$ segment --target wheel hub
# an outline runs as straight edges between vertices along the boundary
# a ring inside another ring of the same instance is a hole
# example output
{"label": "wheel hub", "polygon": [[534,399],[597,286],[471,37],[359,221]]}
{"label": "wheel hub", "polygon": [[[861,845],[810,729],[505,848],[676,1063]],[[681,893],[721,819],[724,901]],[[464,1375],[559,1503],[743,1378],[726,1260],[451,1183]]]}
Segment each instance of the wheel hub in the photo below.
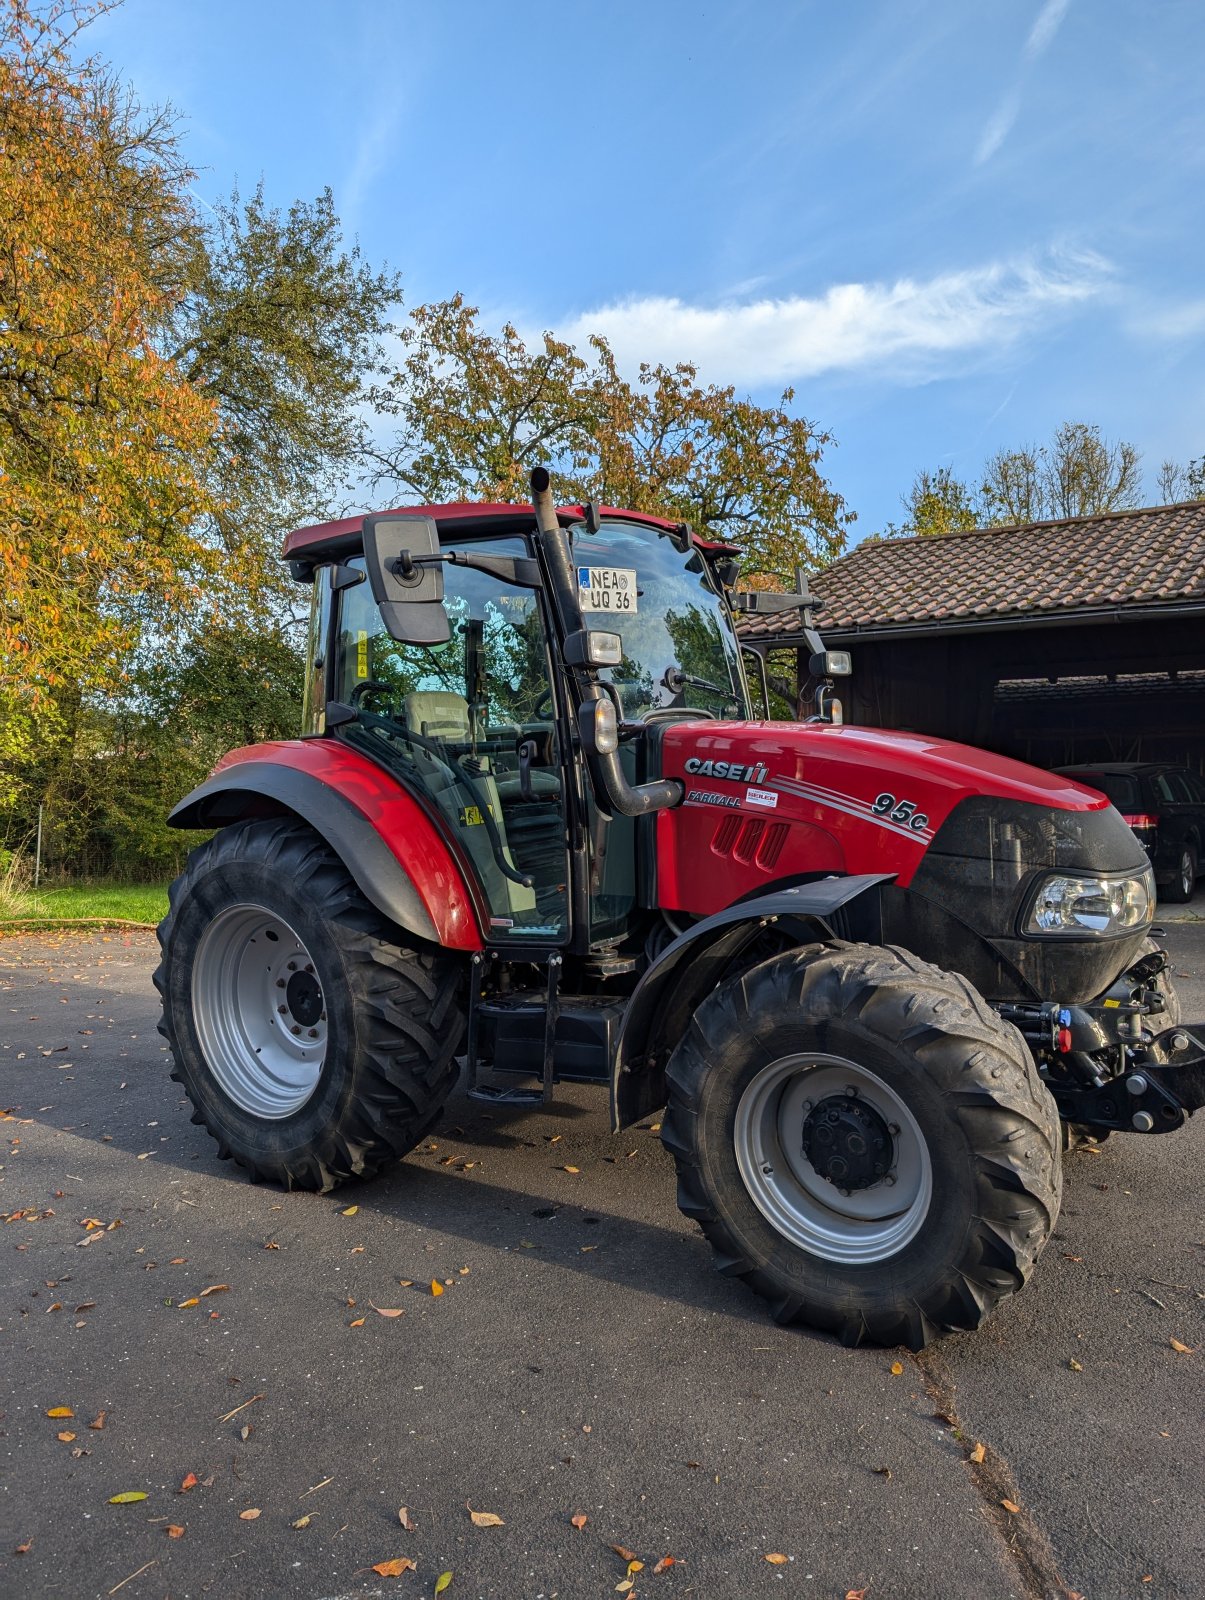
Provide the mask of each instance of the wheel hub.
{"label": "wheel hub", "polygon": [[293,1019],[304,1028],[311,1028],[321,1019],[323,1008],[322,988],[311,970],[295,971],[286,983],[285,1002]]}
{"label": "wheel hub", "polygon": [[813,1107],[804,1122],[801,1141],[804,1155],[818,1173],[845,1194],[865,1189],[879,1182],[889,1171],[894,1161],[894,1145],[888,1124],[874,1108],[861,1099],[846,1094],[828,1096]]}

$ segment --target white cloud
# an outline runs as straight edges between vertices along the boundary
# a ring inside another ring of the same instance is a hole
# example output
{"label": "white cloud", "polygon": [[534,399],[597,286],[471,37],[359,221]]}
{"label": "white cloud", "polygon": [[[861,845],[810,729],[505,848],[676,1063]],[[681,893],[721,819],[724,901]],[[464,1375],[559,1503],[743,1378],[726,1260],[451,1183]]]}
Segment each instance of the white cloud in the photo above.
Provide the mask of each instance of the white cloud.
{"label": "white cloud", "polygon": [[362,210],[376,180],[385,169],[396,141],[401,122],[402,106],[400,98],[391,96],[384,99],[374,114],[365,119],[356,143],[350,168],[338,191],[339,208],[344,225],[348,232],[355,232]]}
{"label": "white cloud", "polygon": [[986,125],[975,153],[975,163],[979,165],[984,163],[999,149],[1016,121],[1020,107],[1020,94],[1014,90],[1007,94]]}
{"label": "white cloud", "polygon": [[920,280],[835,285],[824,294],[696,306],[675,297],[634,298],[585,311],[556,331],[580,347],[592,332],[606,335],[622,368],[632,372],[639,362],[694,362],[707,380],[754,386],[765,383],[789,383],[828,372],[877,370],[908,379],[928,377],[965,362],[969,357],[1003,349],[1043,322],[1100,293],[1107,279],[1109,265],[1096,255],[1064,255],[999,262]]}
{"label": "white cloud", "polygon": [[1070,0],[1046,0],[1030,31],[1025,48],[1025,54],[1030,60],[1035,59],[1047,49],[1053,40],[1069,8]]}
{"label": "white cloud", "polygon": [[1166,305],[1134,316],[1131,323],[1133,330],[1139,334],[1170,341],[1195,339],[1205,333],[1205,298]]}

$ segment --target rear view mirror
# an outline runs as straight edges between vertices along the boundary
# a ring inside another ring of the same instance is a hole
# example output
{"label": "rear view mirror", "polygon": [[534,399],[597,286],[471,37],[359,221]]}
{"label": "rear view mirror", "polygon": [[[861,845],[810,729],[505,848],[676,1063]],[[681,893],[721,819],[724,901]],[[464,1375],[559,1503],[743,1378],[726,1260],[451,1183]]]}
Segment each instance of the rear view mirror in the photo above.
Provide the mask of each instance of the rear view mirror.
{"label": "rear view mirror", "polygon": [[398,642],[425,645],[444,643],[451,637],[450,623],[443,605],[444,582],[438,532],[432,518],[385,515],[365,517],[363,525],[365,558],[371,587],[387,632]]}

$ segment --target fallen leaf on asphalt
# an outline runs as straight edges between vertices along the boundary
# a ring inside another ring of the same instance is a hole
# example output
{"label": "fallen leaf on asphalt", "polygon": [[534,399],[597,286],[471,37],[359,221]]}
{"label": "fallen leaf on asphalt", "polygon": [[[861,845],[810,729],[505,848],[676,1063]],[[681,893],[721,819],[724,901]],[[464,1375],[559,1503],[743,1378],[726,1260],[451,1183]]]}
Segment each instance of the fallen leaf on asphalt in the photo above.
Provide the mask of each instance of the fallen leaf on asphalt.
{"label": "fallen leaf on asphalt", "polygon": [[400,1286],[405,1287],[413,1286],[413,1280],[407,1280],[399,1279],[398,1281]]}
{"label": "fallen leaf on asphalt", "polygon": [[179,1309],[195,1307],[199,1304],[199,1297],[193,1297],[179,1303]]}
{"label": "fallen leaf on asphalt", "polygon": [[96,1302],[85,1302],[75,1306],[75,1314],[79,1314],[84,1313],[96,1308]]}
{"label": "fallen leaf on asphalt", "polygon": [[74,1412],[72,1408],[64,1406],[59,1406],[49,1409],[46,1413],[47,1417],[54,1419],[63,1418],[74,1418]]}
{"label": "fallen leaf on asphalt", "polygon": [[560,1169],[567,1173],[576,1174],[580,1172],[580,1170],[577,1166],[571,1165],[565,1165]]}
{"label": "fallen leaf on asphalt", "polygon": [[174,1258],[168,1263],[171,1265],[180,1265],[187,1264],[188,1258]]}
{"label": "fallen leaf on asphalt", "polygon": [[408,1558],[402,1557],[383,1561],[373,1565],[372,1570],[384,1577],[397,1577],[408,1571],[417,1571],[416,1563]]}
{"label": "fallen leaf on asphalt", "polygon": [[304,1529],[310,1525],[312,1518],[310,1514],[306,1514],[291,1523],[291,1527],[295,1529]]}
{"label": "fallen leaf on asphalt", "polygon": [[377,1306],[370,1300],[369,1305],[378,1315],[384,1318],[396,1318],[405,1314],[402,1308],[382,1308]]}
{"label": "fallen leaf on asphalt", "polygon": [[772,1553],[766,1554],[764,1558],[768,1563],[776,1565],[786,1564],[789,1558],[783,1553]]}
{"label": "fallen leaf on asphalt", "polygon": [[634,1558],[628,1562],[627,1571],[629,1576],[643,1570],[645,1565],[643,1561]]}
{"label": "fallen leaf on asphalt", "polygon": [[625,1594],[632,1590],[634,1586],[632,1578],[625,1578],[615,1585],[615,1592]]}
{"label": "fallen leaf on asphalt", "polygon": [[1014,1515],[1019,1514],[1020,1508],[1017,1504],[1009,1499],[1005,1498],[1000,1502],[1004,1509]]}
{"label": "fallen leaf on asphalt", "polygon": [[243,1442],[247,1441],[251,1435],[252,1429],[251,1425],[247,1424],[240,1429],[240,1437]]}
{"label": "fallen leaf on asphalt", "polygon": [[274,1241],[266,1241],[263,1246],[263,1250],[279,1250],[280,1248],[279,1244]]}
{"label": "fallen leaf on asphalt", "polygon": [[873,1469],[874,1473],[888,1479],[892,1478],[892,1469],[888,1466],[881,1466]]}
{"label": "fallen leaf on asphalt", "polygon": [[1081,1363],[1073,1358],[1069,1358],[1068,1363],[1069,1369],[1075,1372],[1082,1372],[1084,1369]]}
{"label": "fallen leaf on asphalt", "polygon": [[545,1136],[550,1145],[561,1141],[562,1136],[558,1134],[559,1135]]}
{"label": "fallen leaf on asphalt", "polygon": [[891,1364],[890,1371],[893,1376],[899,1376],[903,1374],[904,1369],[901,1362],[897,1361]]}
{"label": "fallen leaf on asphalt", "polygon": [[401,1526],[407,1531],[411,1532],[415,1531],[415,1525],[409,1515],[408,1508],[404,1506],[399,1509],[398,1516]]}
{"label": "fallen leaf on asphalt", "polygon": [[1179,1353],[1193,1353],[1194,1349],[1173,1336],[1169,1341],[1171,1347]]}
{"label": "fallen leaf on asphalt", "polygon": [[488,1527],[504,1526],[504,1520],[499,1516],[490,1512],[474,1511],[470,1508],[465,1509],[469,1509],[471,1520],[474,1526],[483,1528]]}
{"label": "fallen leaf on asphalt", "polygon": [[467,1265],[458,1268],[458,1275],[462,1276],[466,1276],[470,1274],[471,1268]]}
{"label": "fallen leaf on asphalt", "polygon": [[125,1504],[143,1501],[148,1498],[147,1493],[142,1491],[127,1491],[116,1494],[109,1499],[109,1504]]}
{"label": "fallen leaf on asphalt", "polygon": [[666,1555],[656,1563],[652,1570],[655,1576],[660,1574],[676,1563],[676,1559],[671,1555]]}
{"label": "fallen leaf on asphalt", "polygon": [[71,1443],[77,1438],[75,1432],[59,1432],[56,1437],[60,1442]]}
{"label": "fallen leaf on asphalt", "polygon": [[974,1446],[969,1455],[970,1461],[974,1463],[979,1464],[983,1462],[985,1458],[985,1446],[978,1441]]}
{"label": "fallen leaf on asphalt", "polygon": [[452,1570],[447,1570],[439,1575],[436,1581],[433,1592],[436,1595],[443,1593],[450,1586],[453,1576]]}
{"label": "fallen leaf on asphalt", "polygon": [[169,1524],[165,1529],[167,1536],[173,1539],[179,1539],[183,1537],[186,1531],[184,1526],[172,1524]]}
{"label": "fallen leaf on asphalt", "polygon": [[434,1298],[440,1296],[445,1292],[444,1287],[438,1280],[432,1279],[430,1285],[431,1294]]}
{"label": "fallen leaf on asphalt", "polygon": [[846,1591],[845,1600],[865,1600],[867,1592],[867,1586],[856,1590],[852,1589]]}
{"label": "fallen leaf on asphalt", "polygon": [[204,1298],[220,1292],[229,1292],[230,1288],[229,1284],[216,1284],[208,1287],[201,1291],[199,1298]]}
{"label": "fallen leaf on asphalt", "polygon": [[240,1520],[245,1520],[249,1521],[258,1519],[262,1511],[258,1508],[249,1508],[239,1513]]}
{"label": "fallen leaf on asphalt", "polygon": [[587,1524],[588,1520],[587,1515],[582,1513],[574,1514],[570,1519],[571,1525],[580,1532]]}
{"label": "fallen leaf on asphalt", "polygon": [[198,1479],[194,1472],[189,1471],[181,1482],[180,1488],[177,1492],[181,1494],[186,1493],[197,1485]]}
{"label": "fallen leaf on asphalt", "polygon": [[352,1328],[358,1328],[364,1326],[366,1318],[361,1317],[352,1321],[347,1325]]}
{"label": "fallen leaf on asphalt", "polygon": [[46,1314],[62,1310],[62,1303],[57,1301],[46,1307]]}
{"label": "fallen leaf on asphalt", "polygon": [[635,1553],[618,1544],[614,1544],[611,1548],[622,1559],[627,1562],[637,1559]]}
{"label": "fallen leaf on asphalt", "polygon": [[353,1205],[344,1209],[341,1213],[344,1216],[355,1216],[358,1212],[358,1205]]}
{"label": "fallen leaf on asphalt", "polygon": [[32,1538],[16,1546],[14,1550],[14,1554],[19,1555],[24,1555],[28,1553],[32,1546]]}

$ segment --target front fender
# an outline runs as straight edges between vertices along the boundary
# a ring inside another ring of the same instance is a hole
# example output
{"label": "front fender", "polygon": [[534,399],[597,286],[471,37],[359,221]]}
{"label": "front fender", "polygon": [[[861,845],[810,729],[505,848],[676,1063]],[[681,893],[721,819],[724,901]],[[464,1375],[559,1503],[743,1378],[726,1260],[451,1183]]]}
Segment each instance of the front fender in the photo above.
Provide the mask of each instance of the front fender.
{"label": "front fender", "polygon": [[865,874],[820,880],[767,892],[735,903],[694,925],[669,944],[637,984],[623,1017],[612,1068],[612,1132],[617,1132],[665,1103],[665,1067],[698,1005],[731,970],[741,951],[755,942],[771,924],[793,942],[804,943],[851,937],[878,939],[878,890],[893,874]]}
{"label": "front fender", "polygon": [[251,817],[292,813],[306,821],[336,852],[368,900],[398,926],[424,940],[451,949],[474,951],[483,948],[481,925],[464,876],[439,831],[416,799],[389,775],[355,751],[332,740],[296,740],[245,747],[226,756],[209,779],[184,798],[169,815],[169,826],[191,829],[222,826]]}

